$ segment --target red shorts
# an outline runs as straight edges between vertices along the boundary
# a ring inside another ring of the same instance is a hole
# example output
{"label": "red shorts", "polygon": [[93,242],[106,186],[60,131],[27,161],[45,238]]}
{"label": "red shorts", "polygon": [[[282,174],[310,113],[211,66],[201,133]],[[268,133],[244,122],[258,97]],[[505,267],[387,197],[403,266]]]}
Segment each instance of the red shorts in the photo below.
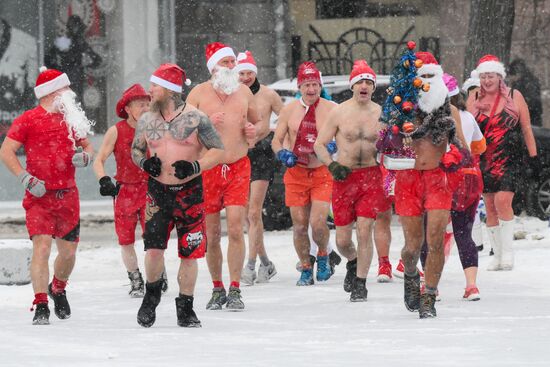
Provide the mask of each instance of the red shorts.
{"label": "red shorts", "polygon": [[120,245],[129,245],[135,243],[135,232],[136,226],[139,220],[143,233],[144,227],[144,221],[147,186],[147,181],[140,183],[121,183],[119,192],[114,202],[114,212],[115,228]]}
{"label": "red shorts", "polygon": [[202,173],[203,181],[205,210],[207,215],[220,212],[224,207],[231,206],[244,206],[248,205],[249,188],[251,171],[249,158],[246,156],[233,163],[217,165],[213,168]]}
{"label": "red shorts", "polygon": [[287,169],[284,176],[285,192],[285,204],[289,207],[299,207],[308,205],[312,201],[317,201],[330,202],[332,191],[332,176],[325,165],[315,168],[308,168],[297,166]]}
{"label": "red shorts", "polygon": [[372,166],[353,170],[351,174],[343,181],[333,181],[332,203],[334,218],[334,224],[337,226],[345,226],[353,222],[359,217],[363,217],[375,219],[377,214],[391,209],[391,201],[384,194],[382,178],[382,173],[379,166]]}
{"label": "red shorts", "polygon": [[26,211],[26,224],[30,239],[35,235],[50,235],[55,238],[59,238],[68,241],[77,243],[79,241],[80,211],[79,195],[77,187],[57,190],[48,190],[45,195],[39,198],[33,196],[27,191],[23,201],[23,207]]}
{"label": "red shorts", "polygon": [[451,206],[453,191],[449,184],[446,173],[439,168],[429,170],[413,170],[415,169],[396,171],[395,198],[395,207],[397,215],[406,216],[421,216],[425,211],[432,210],[450,210]]}

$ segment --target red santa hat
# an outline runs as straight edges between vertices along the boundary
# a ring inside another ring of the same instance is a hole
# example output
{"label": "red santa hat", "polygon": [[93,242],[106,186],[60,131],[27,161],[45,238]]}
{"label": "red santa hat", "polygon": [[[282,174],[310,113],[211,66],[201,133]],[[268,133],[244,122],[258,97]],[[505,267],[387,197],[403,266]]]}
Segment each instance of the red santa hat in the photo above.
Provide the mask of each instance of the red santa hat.
{"label": "red santa hat", "polygon": [[376,75],[372,68],[369,66],[365,60],[355,60],[350,76],[349,83],[351,90],[353,87],[353,85],[361,80],[369,80],[373,82],[376,87]]}
{"label": "red santa hat", "polygon": [[139,99],[146,99],[150,100],[151,99],[149,95],[145,90],[140,84],[134,84],[123,92],[121,99],[117,103],[116,108],[116,112],[117,116],[124,119],[128,119],[128,114],[125,110],[125,108],[131,101]]}
{"label": "red santa hat", "polygon": [[236,67],[236,71],[238,72],[243,71],[251,71],[257,74],[257,66],[254,58],[251,52],[247,50],[247,51],[239,53],[237,57],[237,61],[238,63]]}
{"label": "red santa hat", "polygon": [[306,61],[299,66],[297,74],[297,84],[299,88],[302,84],[306,82],[317,82],[322,85],[321,74],[317,68],[314,62]]}
{"label": "red santa hat", "polygon": [[36,81],[36,84],[34,90],[36,98],[40,99],[56,91],[65,87],[70,86],[70,82],[67,75],[55,69],[48,69],[44,66],[39,69],[40,73]]}
{"label": "red santa hat", "polygon": [[504,78],[506,77],[505,67],[498,57],[490,54],[488,54],[480,58],[476,70],[479,75],[483,73],[496,73],[500,75]]}
{"label": "red santa hat", "polygon": [[152,75],[150,78],[150,82],[154,83],[172,91],[173,91],[181,94],[182,90],[183,81],[185,81],[185,85],[189,86],[192,82],[186,78],[186,75],[183,69],[175,64],[167,63],[161,65]]}
{"label": "red santa hat", "polygon": [[215,42],[207,45],[206,49],[206,53],[207,67],[211,74],[213,69],[220,60],[226,57],[231,56],[236,58],[235,54],[232,48],[227,46],[220,42]]}
{"label": "red santa hat", "polygon": [[422,76],[420,75],[424,75],[431,74],[441,76],[443,75],[443,70],[441,66],[433,55],[429,52],[422,51],[418,51],[415,55],[417,59],[422,61],[422,66],[417,69],[417,75]]}

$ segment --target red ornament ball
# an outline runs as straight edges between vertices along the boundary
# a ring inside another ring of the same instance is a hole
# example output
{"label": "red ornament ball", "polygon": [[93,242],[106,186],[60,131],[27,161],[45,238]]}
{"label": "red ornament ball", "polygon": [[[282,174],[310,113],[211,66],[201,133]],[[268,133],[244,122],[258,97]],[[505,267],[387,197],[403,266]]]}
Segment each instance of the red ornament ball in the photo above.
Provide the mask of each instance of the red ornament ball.
{"label": "red ornament ball", "polygon": [[403,102],[402,107],[403,112],[407,113],[411,112],[414,106],[412,102],[408,101],[404,101],[406,102]]}
{"label": "red ornament ball", "polygon": [[399,127],[397,125],[393,125],[395,126],[392,126],[391,130],[394,135],[397,135],[399,132]]}
{"label": "red ornament ball", "polygon": [[408,44],[407,45],[408,49],[412,51],[414,48],[415,50],[416,44],[414,41],[410,41],[406,43]]}

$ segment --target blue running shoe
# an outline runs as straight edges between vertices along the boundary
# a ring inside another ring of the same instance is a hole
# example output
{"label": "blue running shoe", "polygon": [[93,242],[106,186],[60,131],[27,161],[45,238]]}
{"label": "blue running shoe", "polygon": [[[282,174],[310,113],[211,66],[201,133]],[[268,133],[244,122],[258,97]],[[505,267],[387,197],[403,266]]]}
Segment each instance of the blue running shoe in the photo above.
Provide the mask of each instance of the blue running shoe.
{"label": "blue running shoe", "polygon": [[317,256],[317,271],[316,275],[317,281],[324,281],[328,280],[331,276],[332,274],[331,269],[329,263],[329,256]]}
{"label": "blue running shoe", "polygon": [[313,270],[311,269],[303,269],[301,273],[301,278],[297,281],[296,285],[299,286],[306,286],[313,285],[314,283],[313,274]]}

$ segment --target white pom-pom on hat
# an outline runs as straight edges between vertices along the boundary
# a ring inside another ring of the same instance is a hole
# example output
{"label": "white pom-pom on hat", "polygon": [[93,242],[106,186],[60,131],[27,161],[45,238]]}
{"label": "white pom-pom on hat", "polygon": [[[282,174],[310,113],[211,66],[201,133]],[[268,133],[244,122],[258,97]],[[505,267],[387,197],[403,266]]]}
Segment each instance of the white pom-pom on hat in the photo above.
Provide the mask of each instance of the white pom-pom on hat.
{"label": "white pom-pom on hat", "polygon": [[191,80],[187,78],[185,81],[185,85],[187,86],[190,86],[192,82]]}
{"label": "white pom-pom on hat", "polygon": [[48,68],[46,66],[42,66],[39,68],[39,72],[41,73],[47,70]]}

